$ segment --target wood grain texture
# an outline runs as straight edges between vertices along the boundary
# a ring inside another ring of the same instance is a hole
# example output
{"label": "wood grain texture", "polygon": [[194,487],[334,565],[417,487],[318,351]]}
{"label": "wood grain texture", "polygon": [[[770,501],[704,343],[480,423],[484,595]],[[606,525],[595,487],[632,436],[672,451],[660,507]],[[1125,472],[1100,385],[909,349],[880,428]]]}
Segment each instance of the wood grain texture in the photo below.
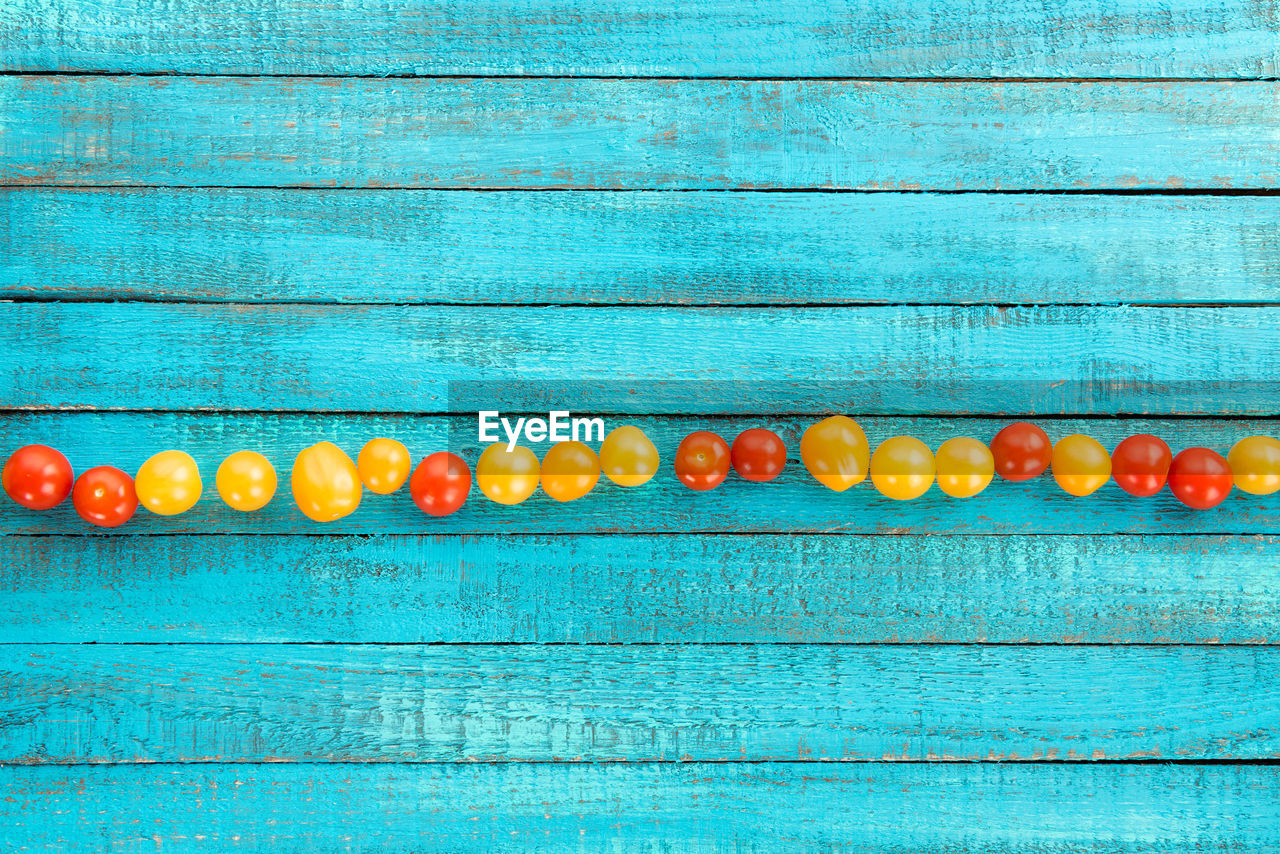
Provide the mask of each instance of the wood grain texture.
{"label": "wood grain texture", "polygon": [[[993,434],[999,413],[1190,416],[1185,419],[1053,419],[1050,431],[1097,434],[1107,445],[1140,429],[1223,450],[1240,435],[1275,432],[1280,403],[1276,307],[996,307],[984,303],[1273,303],[1278,239],[1269,191],[1280,185],[1280,21],[1273,1],[1181,0],[1042,7],[980,0],[957,9],[908,3],[603,5],[604,0],[527,0],[277,3],[214,10],[206,0],[174,0],[161,11],[130,0],[16,0],[0,9],[0,70],[159,73],[158,77],[0,75],[0,185],[0,249],[0,297],[39,301],[0,307],[0,450],[34,439],[65,447],[76,464],[136,465],[161,446],[186,447],[205,464],[206,501],[172,520],[143,514],[121,534],[94,537],[70,512],[0,512],[0,850],[617,851],[1278,852],[1277,498],[1234,498],[1215,513],[1190,513],[1171,499],[1066,498],[1049,482],[997,486],[977,500],[890,504],[867,487],[837,497],[811,482],[797,466],[767,488],[733,480],[710,496],[693,495],[669,478],[630,493],[609,486],[570,508],[539,497],[512,511],[477,499],[450,520],[428,521],[400,493],[330,527],[304,523],[283,493],[265,513],[238,517],[213,498],[212,468],[227,451],[258,445],[286,471],[299,446],[332,437],[353,452],[370,435],[397,435],[416,452],[477,446],[468,413],[480,407],[640,414],[667,458],[688,429],[774,425],[794,448],[810,412],[868,412],[871,436]],[[1047,196],[1043,193],[1241,190],[1254,196]],[[1082,75],[1176,80],[981,80]],[[231,305],[106,305],[113,298]],[[256,305],[252,302],[389,303],[381,306]]]}
{"label": "wood grain texture", "polygon": [[[1049,476],[1019,484],[998,480],[978,497],[952,500],[935,487],[919,500],[904,503],[882,497],[867,480],[844,494],[831,492],[810,477],[798,459],[799,437],[818,417],[773,418],[767,417],[606,418],[607,428],[633,422],[653,438],[663,461],[659,474],[642,488],[626,489],[605,481],[580,501],[561,505],[539,491],[517,508],[491,503],[474,486],[468,504],[448,518],[429,518],[419,511],[404,490],[388,497],[368,493],[355,513],[334,523],[319,524],[305,518],[293,505],[287,478],[297,452],[320,440],[334,441],[354,458],[367,440],[384,435],[404,442],[416,460],[434,451],[452,449],[473,467],[479,455],[475,417],[91,413],[31,413],[0,416],[0,454],[30,443],[50,444],[66,453],[76,471],[107,463],[131,472],[162,448],[182,448],[198,459],[205,485],[203,500],[185,514],[163,518],[143,511],[109,536],[184,533],[307,534],[330,533],[492,533],[775,532],[1034,534],[1167,533],[1280,534],[1280,495],[1253,496],[1237,491],[1211,512],[1185,508],[1166,490],[1151,499],[1135,499],[1111,483],[1086,499],[1063,493]],[[791,450],[789,466],[777,480],[763,485],[732,477],[711,493],[695,493],[677,482],[670,462],[679,443],[692,430],[711,429],[731,441],[740,431],[758,425],[775,430]],[[1051,419],[1042,422],[1054,440],[1081,431],[1112,447],[1129,434],[1146,432],[1163,436],[1173,448],[1207,445],[1225,454],[1234,442],[1249,435],[1280,435],[1277,422],[1244,420]],[[230,510],[217,498],[213,475],[224,456],[243,448],[257,449],[274,462],[281,483],[274,501],[250,515]],[[1007,419],[863,418],[861,422],[874,445],[894,435],[916,435],[935,448],[952,436],[969,435],[988,441]],[[0,533],[85,534],[92,531],[68,505],[35,513],[7,501],[0,502]],[[530,445],[540,457],[551,444]]]}
{"label": "wood grain texture", "polygon": [[290,536],[0,537],[0,643],[165,642],[536,643],[1160,643],[1165,644],[1280,643],[1275,537],[1151,536],[878,537],[719,535],[529,536],[505,534],[466,537],[390,535],[351,537]]}
{"label": "wood grain texture", "polygon": [[15,850],[78,851],[93,848],[139,854],[175,847],[202,854],[266,849],[274,852],[361,851],[382,854],[552,851],[575,852],[777,852],[782,839],[788,851],[893,854],[926,851],[984,854],[1181,854],[1196,850],[1273,852],[1280,849],[1274,794],[1280,783],[1278,766],[909,764],[693,764],[586,765],[202,766],[14,767],[0,776],[0,841]]}
{"label": "wood grain texture", "polygon": [[1280,82],[1056,83],[773,81],[75,77],[10,77],[0,78],[0,121],[7,125],[0,153],[0,183],[83,185],[191,185],[357,187],[685,189],[1024,189],[1265,188],[1280,185]]}
{"label": "wood grain texture", "polygon": [[632,646],[223,646],[69,645],[12,647],[0,672],[0,762],[29,764],[179,762],[537,762],[850,760],[873,761],[986,761],[1142,759],[1249,760],[1280,758],[1280,648],[1256,647],[1073,647],[692,645]]}
{"label": "wood grain texture", "polygon": [[1280,64],[1276,47],[1280,30],[1274,6],[1243,0],[1175,0],[1155,6],[1141,0],[1114,0],[1102,6],[1074,0],[1049,8],[1027,0],[941,3],[925,7],[907,0],[817,3],[642,0],[516,0],[310,3],[299,0],[241,2],[231,7],[206,0],[167,3],[163,18],[151,21],[152,7],[134,0],[19,0],[0,9],[0,63],[13,70],[277,74],[481,74],[741,76],[1000,76],[1275,77]]}
{"label": "wood grain texture", "polygon": [[358,191],[8,188],[0,191],[0,298],[25,299],[535,304],[540,303],[760,304],[929,303],[1219,303],[1280,301],[1280,197],[1180,196],[679,193]]}
{"label": "wood grain texture", "polygon": [[1086,307],[883,307],[734,309],[370,306],[88,304],[0,304],[1,407],[44,409],[213,409],[295,411],[474,412],[479,409],[650,414],[850,411],[871,414],[1275,414],[1280,412],[1280,351],[1273,346],[1280,308]]}

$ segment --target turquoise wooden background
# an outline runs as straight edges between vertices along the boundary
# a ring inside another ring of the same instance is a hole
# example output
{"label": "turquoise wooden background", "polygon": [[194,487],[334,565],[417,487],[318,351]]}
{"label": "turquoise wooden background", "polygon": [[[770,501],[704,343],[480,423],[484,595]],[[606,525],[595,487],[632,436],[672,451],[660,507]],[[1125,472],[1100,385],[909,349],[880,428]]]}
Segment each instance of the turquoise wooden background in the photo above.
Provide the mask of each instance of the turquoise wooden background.
{"label": "turquoise wooden background", "polygon": [[203,463],[207,498],[183,517],[140,516],[114,535],[91,534],[67,506],[43,515],[0,506],[0,845],[9,851],[216,852],[1097,852],[1280,851],[1280,499],[1235,495],[1215,512],[1191,513],[1169,496],[1128,500],[1111,484],[1089,499],[1069,499],[1050,482],[998,483],[976,499],[889,503],[867,486],[836,496],[792,466],[778,482],[693,494],[665,475],[639,491],[603,486],[573,506],[538,497],[515,509],[474,500],[455,517],[430,521],[397,494],[329,526],[306,522],[284,492],[262,513],[237,516],[215,499],[212,472],[229,451],[259,447],[284,473],[299,448],[329,438],[353,453],[375,434],[399,437],[418,456],[452,443],[474,461],[473,410],[537,411],[559,402],[644,426],[667,459],[686,431],[771,426],[796,450],[803,427],[830,410],[860,416],[874,442],[895,434],[989,437],[1013,416],[1036,416],[1055,437],[1082,430],[1110,445],[1136,431],[1225,450],[1240,436],[1280,430],[1280,11],[1257,0],[747,2],[743,0],[242,0],[6,0],[0,25],[0,453],[36,440],[65,449],[77,469],[108,462],[131,470],[160,448],[186,448]]}

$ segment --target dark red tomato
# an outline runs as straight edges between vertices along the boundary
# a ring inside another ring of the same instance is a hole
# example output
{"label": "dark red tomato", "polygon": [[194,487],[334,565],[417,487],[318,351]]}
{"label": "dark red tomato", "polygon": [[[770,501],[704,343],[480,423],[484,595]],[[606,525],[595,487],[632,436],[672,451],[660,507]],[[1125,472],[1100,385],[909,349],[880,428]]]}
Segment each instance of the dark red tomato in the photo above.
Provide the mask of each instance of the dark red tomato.
{"label": "dark red tomato", "polygon": [[1007,426],[997,433],[990,445],[996,473],[1006,480],[1017,482],[1031,479],[1042,474],[1051,463],[1053,447],[1046,433],[1038,426],[1025,422],[1018,422]]}
{"label": "dark red tomato", "polygon": [[1129,494],[1140,497],[1152,496],[1159,492],[1165,485],[1173,457],[1169,446],[1159,438],[1148,434],[1138,434],[1125,439],[1118,444],[1112,453],[1112,476],[1119,487]]}
{"label": "dark red tomato", "polygon": [[1210,449],[1199,447],[1184,449],[1173,458],[1168,475],[1168,487],[1182,503],[1194,509],[1210,509],[1222,503],[1233,487],[1233,477],[1228,461],[1223,457]]}
{"label": "dark red tomato", "polygon": [[114,467],[100,466],[84,471],[76,481],[72,495],[73,505],[79,515],[86,521],[99,527],[114,528],[126,523],[134,514],[138,505],[133,479],[126,473]]}
{"label": "dark red tomato", "polygon": [[18,449],[7,460],[0,475],[0,481],[6,494],[20,505],[33,510],[47,510],[59,504],[71,493],[74,480],[72,467],[64,455],[52,448],[44,445],[32,444]]}
{"label": "dark red tomato", "polygon": [[435,516],[446,516],[458,510],[467,500],[471,485],[471,472],[463,459],[455,454],[444,452],[436,452],[423,459],[412,474],[410,481],[410,493],[415,504],[425,513]]}
{"label": "dark red tomato", "polygon": [[675,468],[679,480],[690,488],[699,491],[711,490],[724,481],[729,471],[731,458],[730,449],[725,440],[716,434],[708,431],[697,431],[688,435],[678,447],[675,460]]}
{"label": "dark red tomato", "polygon": [[785,469],[786,459],[786,448],[780,437],[772,431],[761,428],[751,428],[739,434],[735,439],[730,449],[732,466],[740,476],[750,481],[765,482],[775,478]]}

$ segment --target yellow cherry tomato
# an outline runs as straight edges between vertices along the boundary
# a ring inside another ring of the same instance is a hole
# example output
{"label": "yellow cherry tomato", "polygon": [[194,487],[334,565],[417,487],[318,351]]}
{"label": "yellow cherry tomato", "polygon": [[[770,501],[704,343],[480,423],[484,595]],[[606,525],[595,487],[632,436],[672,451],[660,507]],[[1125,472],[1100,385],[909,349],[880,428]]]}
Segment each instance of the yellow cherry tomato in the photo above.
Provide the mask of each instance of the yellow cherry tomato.
{"label": "yellow cherry tomato", "polygon": [[256,511],[266,505],[272,498],[277,487],[277,477],[274,468],[266,457],[255,451],[244,450],[233,453],[224,460],[217,470],[215,482],[218,493],[227,505],[236,510],[244,512]]}
{"label": "yellow cherry tomato", "polygon": [[603,473],[613,482],[624,487],[640,486],[652,479],[659,467],[659,456],[656,447],[640,428],[628,424],[614,429],[604,440],[600,448],[599,461]]}
{"label": "yellow cherry tomato", "polygon": [[195,460],[187,453],[175,450],[159,452],[142,464],[135,477],[135,489],[139,502],[149,510],[159,515],[177,515],[189,510],[198,500],[202,492],[202,480]]}
{"label": "yellow cherry tomato", "polygon": [[1235,486],[1247,493],[1258,495],[1268,495],[1280,490],[1280,443],[1275,438],[1257,435],[1240,440],[1229,451],[1228,460],[1233,476]]}
{"label": "yellow cherry tomato", "polygon": [[1112,468],[1111,456],[1103,445],[1093,438],[1080,434],[1072,434],[1061,439],[1054,445],[1051,464],[1054,479],[1064,491],[1074,496],[1087,496],[1098,490],[1110,479]]}
{"label": "yellow cherry tomato", "polygon": [[292,492],[297,506],[309,518],[318,522],[329,522],[347,516],[358,508],[362,495],[361,481],[356,467],[347,454],[331,442],[320,442],[299,453],[292,468],[291,479]]}
{"label": "yellow cherry tomato", "polygon": [[909,500],[921,497],[930,487],[935,477],[935,462],[933,454],[925,443],[913,437],[897,436],[886,440],[878,446],[870,461],[870,477],[875,487],[885,496],[897,500]]}
{"label": "yellow cherry tomato", "polygon": [[358,472],[363,485],[373,492],[379,494],[389,494],[399,489],[410,475],[412,468],[412,459],[407,449],[401,442],[387,438],[376,438],[369,441],[359,453],[356,463]]}
{"label": "yellow cherry tomato", "polygon": [[543,490],[553,499],[562,502],[573,501],[589,493],[595,487],[600,475],[600,465],[596,453],[584,443],[573,441],[565,441],[554,445],[543,458],[540,470],[540,482]]}
{"label": "yellow cherry tomato", "polygon": [[499,442],[491,445],[481,454],[476,466],[476,482],[482,493],[495,502],[507,505],[517,504],[527,499],[537,488],[539,481],[540,465],[537,457],[529,448],[518,446],[509,452],[505,443]]}
{"label": "yellow cherry tomato", "polygon": [[994,474],[994,458],[990,449],[985,443],[970,437],[957,437],[945,441],[936,452],[936,479],[941,490],[950,497],[961,498],[971,497],[983,491],[992,481]]}
{"label": "yellow cherry tomato", "polygon": [[870,454],[870,448],[864,432],[858,423],[847,416],[832,416],[809,427],[802,436],[800,445],[801,459],[812,476],[822,484],[833,490],[842,492],[863,481],[867,476]]}

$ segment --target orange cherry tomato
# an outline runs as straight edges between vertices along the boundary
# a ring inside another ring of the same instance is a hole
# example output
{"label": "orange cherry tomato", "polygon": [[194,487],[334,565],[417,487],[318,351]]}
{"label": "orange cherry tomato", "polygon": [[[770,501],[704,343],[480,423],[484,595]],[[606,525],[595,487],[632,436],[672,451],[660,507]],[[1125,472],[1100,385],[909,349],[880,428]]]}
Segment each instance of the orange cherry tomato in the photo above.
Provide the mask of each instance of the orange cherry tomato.
{"label": "orange cherry tomato", "polygon": [[1060,439],[1053,448],[1052,467],[1054,479],[1060,487],[1069,494],[1080,497],[1088,496],[1100,488],[1110,479],[1112,466],[1111,459],[1104,446],[1091,437],[1081,434],[1073,434]]}
{"label": "orange cherry tomato", "polygon": [[1112,452],[1112,477],[1120,488],[1129,494],[1139,497],[1148,497],[1156,494],[1164,487],[1172,461],[1172,454],[1168,445],[1156,436],[1145,434],[1137,434],[1121,441]]}
{"label": "orange cherry tomato", "polygon": [[870,475],[874,486],[885,496],[897,500],[910,500],[920,497],[930,488],[935,476],[935,459],[928,446],[917,438],[906,436],[898,436],[886,440],[878,446],[870,461]]}
{"label": "orange cherry tomato", "polygon": [[136,513],[138,502],[133,479],[126,473],[114,467],[98,466],[87,470],[76,480],[72,495],[73,507],[84,520],[98,527],[113,528],[122,525]]}
{"label": "orange cherry tomato", "polygon": [[981,492],[992,482],[994,474],[994,462],[992,454],[987,445],[972,437],[957,437],[945,441],[936,451],[936,479],[941,490],[947,495],[957,498],[969,498]]}
{"label": "orange cherry tomato", "polygon": [[543,491],[556,501],[567,502],[581,498],[594,488],[600,476],[600,462],[594,451],[582,442],[566,441],[555,444],[545,455],[540,465],[540,481]]}
{"label": "orange cherry tomato", "polygon": [[169,450],[157,453],[144,462],[135,475],[134,482],[137,498],[146,509],[158,515],[177,515],[185,512],[195,505],[201,496],[203,485],[196,461],[185,451]]}
{"label": "orange cherry tomato", "polygon": [[725,480],[730,468],[730,449],[725,440],[715,433],[707,431],[696,431],[686,436],[678,447],[675,460],[675,467],[678,479],[686,486],[696,491],[707,491],[713,489]]}
{"label": "orange cherry tomato", "polygon": [[734,440],[730,449],[731,461],[734,470],[743,478],[751,481],[764,482],[770,481],[778,477],[785,468],[787,452],[785,445],[779,436],[772,431],[762,428],[751,428],[739,434]]}
{"label": "orange cherry tomato", "polygon": [[215,475],[215,486],[223,501],[233,509],[243,512],[254,512],[269,503],[277,488],[277,476],[274,468],[266,457],[256,451],[244,450],[230,454],[220,465]]}
{"label": "orange cherry tomato", "polygon": [[1210,509],[1222,503],[1231,491],[1233,484],[1233,477],[1228,461],[1220,455],[1210,449],[1199,447],[1184,449],[1174,457],[1168,475],[1168,487],[1182,503],[1194,509]]}
{"label": "orange cherry tomato", "polygon": [[829,489],[842,492],[863,481],[867,476],[870,457],[870,449],[865,433],[857,422],[845,416],[837,415],[825,419],[809,427],[802,436],[800,447],[802,461],[811,475]]}
{"label": "orange cherry tomato", "polygon": [[446,452],[436,452],[429,455],[419,463],[410,480],[410,493],[415,504],[424,512],[433,516],[446,516],[460,509],[467,500],[471,485],[471,473],[465,461],[457,455]]}
{"label": "orange cherry tomato", "polygon": [[363,485],[375,494],[390,494],[399,489],[408,478],[412,469],[412,459],[406,447],[398,441],[387,438],[375,438],[366,443],[358,455],[356,463],[358,472]]}
{"label": "orange cherry tomato", "polygon": [[300,452],[295,460],[291,475],[291,485],[296,504],[307,517],[318,522],[330,522],[347,516],[358,508],[362,495],[361,482],[355,465],[347,454],[331,442],[320,442]]}
{"label": "orange cherry tomato", "polygon": [[990,445],[996,472],[1004,479],[1016,482],[1028,480],[1041,475],[1052,461],[1052,445],[1046,433],[1038,426],[1025,422],[1018,422],[1007,426],[997,433]]}
{"label": "orange cherry tomato", "polygon": [[518,504],[529,498],[538,487],[540,468],[538,457],[528,448],[519,445],[509,452],[505,443],[500,442],[490,445],[481,455],[476,466],[476,481],[482,493],[492,501],[506,505]]}
{"label": "orange cherry tomato", "polygon": [[1240,440],[1231,449],[1228,455],[1228,461],[1233,474],[1235,486],[1248,494],[1268,495],[1280,490],[1280,441],[1268,436],[1252,436]]}
{"label": "orange cherry tomato", "polygon": [[623,425],[611,431],[600,447],[599,460],[602,471],[612,482],[624,487],[640,486],[652,479],[659,467],[659,454],[654,444],[640,428],[630,425]]}
{"label": "orange cherry tomato", "polygon": [[73,470],[66,457],[58,451],[48,446],[33,444],[18,449],[7,460],[0,475],[4,491],[12,500],[31,510],[46,510],[58,505],[71,493],[74,481]]}

